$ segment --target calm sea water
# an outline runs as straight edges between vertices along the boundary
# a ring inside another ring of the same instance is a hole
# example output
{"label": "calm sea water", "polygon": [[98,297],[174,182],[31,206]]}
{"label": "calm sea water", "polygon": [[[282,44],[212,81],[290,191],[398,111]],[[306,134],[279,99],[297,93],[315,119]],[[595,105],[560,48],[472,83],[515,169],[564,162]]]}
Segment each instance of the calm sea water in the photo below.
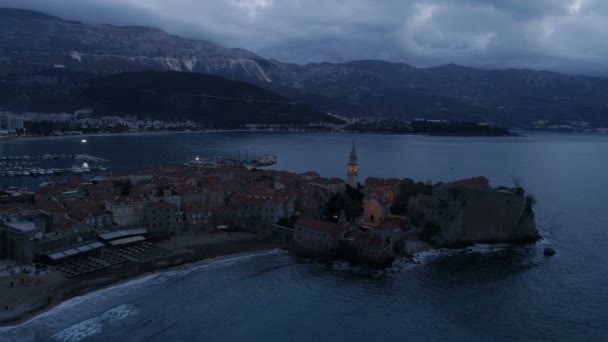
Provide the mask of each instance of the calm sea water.
{"label": "calm sea water", "polygon": [[[544,240],[533,246],[476,246],[463,250],[438,251],[419,255],[412,261],[399,261],[387,271],[371,271],[341,264],[329,268],[281,251],[268,252],[209,261],[182,269],[153,275],[69,301],[45,314],[14,328],[0,328],[0,340],[116,341],[242,341],[413,340],[511,341],[515,340],[608,341],[608,135],[534,134],[521,138],[456,138],[380,135],[233,133],[191,133],[142,136],[89,137],[87,144],[80,144],[80,138],[16,141],[0,144],[0,154],[86,153],[110,159],[112,170],[157,165],[163,162],[183,162],[189,158],[234,155],[237,149],[254,148],[260,153],[275,153],[279,159],[278,169],[294,171],[316,170],[327,176],[344,176],[346,161],[353,138],[357,145],[362,176],[401,177],[438,181],[480,175],[488,176],[494,185],[511,185],[517,177],[538,199],[536,211]],[[559,252],[552,258],[542,257],[542,249],[549,244]]]}

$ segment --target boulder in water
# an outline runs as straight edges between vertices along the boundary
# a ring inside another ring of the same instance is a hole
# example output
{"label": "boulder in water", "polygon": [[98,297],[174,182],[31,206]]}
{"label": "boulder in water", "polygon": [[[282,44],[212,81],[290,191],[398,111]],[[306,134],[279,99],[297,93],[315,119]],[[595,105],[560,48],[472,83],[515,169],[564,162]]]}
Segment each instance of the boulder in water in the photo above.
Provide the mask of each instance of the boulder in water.
{"label": "boulder in water", "polygon": [[556,252],[553,248],[547,247],[546,247],[543,252],[544,256],[552,256],[556,254]]}

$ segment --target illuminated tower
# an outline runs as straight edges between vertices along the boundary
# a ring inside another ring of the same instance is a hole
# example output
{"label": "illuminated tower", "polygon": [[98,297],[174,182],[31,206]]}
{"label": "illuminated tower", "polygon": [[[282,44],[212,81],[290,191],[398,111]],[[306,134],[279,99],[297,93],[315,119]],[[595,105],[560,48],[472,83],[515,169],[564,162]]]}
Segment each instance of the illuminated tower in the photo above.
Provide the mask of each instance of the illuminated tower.
{"label": "illuminated tower", "polygon": [[349,160],[347,168],[347,184],[356,189],[358,186],[358,170],[357,155],[355,146],[354,142],[353,142],[349,158]]}

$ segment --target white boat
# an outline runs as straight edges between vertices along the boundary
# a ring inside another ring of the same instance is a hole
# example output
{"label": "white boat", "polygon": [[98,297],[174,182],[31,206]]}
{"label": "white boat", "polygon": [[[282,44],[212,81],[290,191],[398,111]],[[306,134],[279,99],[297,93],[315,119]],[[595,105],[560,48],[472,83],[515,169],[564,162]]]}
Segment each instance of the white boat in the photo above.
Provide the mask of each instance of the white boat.
{"label": "white boat", "polygon": [[75,166],[73,167],[72,168],[72,172],[76,173],[77,174],[82,174],[84,172],[82,168],[80,167]]}
{"label": "white boat", "polygon": [[254,166],[268,166],[273,165],[277,163],[277,159],[276,155],[270,154],[268,154],[263,156],[263,157],[253,161],[251,164]]}
{"label": "white boat", "polygon": [[53,157],[52,155],[47,153],[48,154],[45,154],[41,157],[44,159],[52,159]]}

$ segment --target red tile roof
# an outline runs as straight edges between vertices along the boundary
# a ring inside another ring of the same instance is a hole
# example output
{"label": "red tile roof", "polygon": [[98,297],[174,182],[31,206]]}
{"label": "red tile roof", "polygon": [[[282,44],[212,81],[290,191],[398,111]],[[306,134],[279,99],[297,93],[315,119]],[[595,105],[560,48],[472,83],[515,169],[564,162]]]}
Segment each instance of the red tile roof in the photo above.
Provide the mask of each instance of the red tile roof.
{"label": "red tile roof", "polygon": [[70,211],[69,216],[74,219],[77,220],[81,221],[90,216],[92,217],[96,217],[105,215],[109,215],[110,213],[96,206],[90,206],[86,208],[81,208],[73,209]]}
{"label": "red tile roof", "polygon": [[182,211],[187,212],[185,213],[201,211],[205,209],[202,203],[188,203],[186,204],[182,204]]}
{"label": "red tile roof", "polygon": [[239,194],[232,196],[230,202],[235,205],[262,205],[265,201],[264,199],[247,197]]}
{"label": "red tile roof", "polygon": [[391,178],[385,179],[381,178],[369,177],[365,179],[365,185],[370,186],[375,188],[386,187],[393,187],[397,186],[400,182],[400,180],[395,178]]}
{"label": "red tile roof", "polygon": [[211,210],[215,213],[231,213],[235,211],[235,207],[231,205],[224,205],[216,207]]}
{"label": "red tile roof", "polygon": [[301,174],[302,176],[313,177],[318,177],[321,175],[317,172],[313,171],[308,171],[306,172]]}
{"label": "red tile roof", "polygon": [[348,228],[329,222],[310,218],[302,217],[295,222],[295,226],[301,226],[306,228],[315,230],[327,233],[335,237],[339,237],[345,233],[348,229]]}
{"label": "red tile roof", "polygon": [[60,231],[65,231],[70,229],[76,225],[80,224],[81,222],[68,218],[63,218],[59,220],[55,222],[54,222],[52,226],[55,231],[59,230]]}
{"label": "red tile roof", "polygon": [[153,202],[147,205],[149,206],[146,207],[156,209],[171,208],[175,208],[178,206],[174,204],[166,201],[160,200],[162,201]]}
{"label": "red tile roof", "polygon": [[486,177],[482,176],[477,176],[479,177],[476,177],[465,179],[450,183],[449,186],[453,188],[464,189],[475,189],[487,187],[489,186],[489,181]]}
{"label": "red tile roof", "polygon": [[309,182],[313,184],[327,185],[340,184],[346,183],[345,182],[345,181],[341,179],[337,178],[331,178],[318,177],[311,179]]}
{"label": "red tile roof", "polygon": [[274,196],[275,192],[273,189],[266,187],[258,185],[255,185],[247,189],[247,193],[252,196],[259,196],[261,197]]}

